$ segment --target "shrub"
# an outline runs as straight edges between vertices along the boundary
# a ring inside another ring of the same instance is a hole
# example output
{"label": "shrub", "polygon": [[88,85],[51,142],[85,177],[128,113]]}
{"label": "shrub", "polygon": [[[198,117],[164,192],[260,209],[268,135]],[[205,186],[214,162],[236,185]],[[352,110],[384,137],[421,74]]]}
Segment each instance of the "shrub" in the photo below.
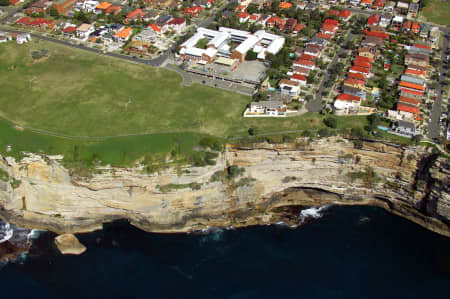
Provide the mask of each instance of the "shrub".
{"label": "shrub", "polygon": [[232,179],[238,177],[244,173],[245,172],[245,168],[241,168],[235,165],[234,165],[227,167],[227,177],[228,179]]}
{"label": "shrub", "polygon": [[331,128],[337,128],[337,118],[335,117],[330,116],[326,118],[323,121],[325,125]]}

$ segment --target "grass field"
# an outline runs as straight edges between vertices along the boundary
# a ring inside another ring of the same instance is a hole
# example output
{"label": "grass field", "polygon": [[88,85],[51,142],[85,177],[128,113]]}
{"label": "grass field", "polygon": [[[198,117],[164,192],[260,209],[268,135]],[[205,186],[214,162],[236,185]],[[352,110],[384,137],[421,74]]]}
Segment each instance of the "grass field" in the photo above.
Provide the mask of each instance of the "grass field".
{"label": "grass field", "polygon": [[[257,134],[286,131],[305,130],[315,131],[325,127],[321,115],[310,113],[291,118],[242,118],[242,112],[250,101],[250,97],[199,85],[183,87],[180,74],[163,69],[138,65],[43,41],[34,41],[23,46],[12,43],[0,44],[0,116],[15,122],[22,126],[73,136],[112,136],[100,141],[54,137],[17,129],[0,120],[0,152],[4,154],[8,144],[13,147],[9,155],[18,156],[21,151],[40,152],[51,154],[77,155],[79,159],[92,159],[95,155],[104,162],[119,165],[128,165],[147,154],[168,153],[174,150],[185,156],[189,155],[204,135],[211,135],[224,138],[246,136],[249,128],[254,128]],[[348,129],[354,127],[362,127],[367,123],[365,117],[339,117],[338,129]],[[30,53],[48,49],[48,56],[35,61]],[[117,137],[113,136],[141,133],[156,133],[143,136]]]}
{"label": "grass field", "polygon": [[427,3],[426,8],[425,6],[422,10],[421,15],[425,17],[427,21],[443,25],[450,26],[450,3],[440,0],[428,0]]}

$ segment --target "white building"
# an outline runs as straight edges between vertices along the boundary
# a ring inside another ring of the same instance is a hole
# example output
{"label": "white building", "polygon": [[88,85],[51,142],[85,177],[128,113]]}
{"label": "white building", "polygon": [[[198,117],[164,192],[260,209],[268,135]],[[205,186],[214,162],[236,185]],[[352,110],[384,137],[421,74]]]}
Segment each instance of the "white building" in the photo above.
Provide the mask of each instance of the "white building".
{"label": "white building", "polygon": [[[197,33],[181,45],[180,56],[185,59],[203,60],[210,63],[218,56],[244,61],[248,51],[251,50],[257,53],[257,59],[264,60],[267,54],[277,54],[283,46],[285,41],[284,37],[268,33],[263,30],[259,30],[253,34],[249,32],[225,27],[221,27],[218,31],[202,28],[197,28]],[[204,49],[199,49],[198,42],[203,39],[209,40]],[[240,44],[232,51],[230,45],[231,42]]]}
{"label": "white building", "polygon": [[81,9],[86,12],[89,13],[94,13],[96,10],[96,8],[99,4],[99,2],[97,1],[88,0],[81,3]]}
{"label": "white building", "polygon": [[285,117],[288,112],[295,112],[288,110],[286,105],[281,101],[262,101],[258,102],[251,102],[250,107],[246,109],[244,113],[244,117]]}
{"label": "white building", "polygon": [[76,30],[76,35],[79,39],[83,40],[87,40],[90,34],[95,31],[95,29],[93,25],[89,24],[81,24]]}
{"label": "white building", "polygon": [[21,44],[26,43],[30,41],[31,41],[31,37],[30,34],[26,33],[22,34],[17,35],[16,40],[17,44]]}

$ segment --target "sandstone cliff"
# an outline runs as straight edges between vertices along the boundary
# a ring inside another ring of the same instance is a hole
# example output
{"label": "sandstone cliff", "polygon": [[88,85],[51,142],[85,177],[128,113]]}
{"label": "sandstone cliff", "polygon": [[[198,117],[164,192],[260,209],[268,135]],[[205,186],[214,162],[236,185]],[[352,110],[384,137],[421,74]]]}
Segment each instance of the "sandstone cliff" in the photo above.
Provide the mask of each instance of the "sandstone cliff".
{"label": "sandstone cliff", "polygon": [[256,144],[247,147],[230,144],[219,157],[215,166],[169,169],[153,174],[146,174],[139,168],[130,169],[106,167],[98,168],[102,172],[89,179],[73,178],[59,162],[62,157],[44,157],[30,154],[19,162],[7,157],[1,160],[0,168],[8,172],[9,182],[0,182],[0,217],[4,220],[21,226],[46,229],[59,233],[87,232],[101,228],[103,223],[119,219],[127,219],[134,225],[144,230],[154,232],[185,232],[215,226],[219,227],[269,224],[282,221],[296,226],[301,221],[299,212],[302,208],[330,204],[355,205],[376,205],[409,219],[433,231],[450,236],[450,193],[448,187],[448,167],[446,163],[421,147],[404,148],[377,142],[356,142],[339,138],[331,138],[314,141],[298,140],[294,143],[278,145]]}

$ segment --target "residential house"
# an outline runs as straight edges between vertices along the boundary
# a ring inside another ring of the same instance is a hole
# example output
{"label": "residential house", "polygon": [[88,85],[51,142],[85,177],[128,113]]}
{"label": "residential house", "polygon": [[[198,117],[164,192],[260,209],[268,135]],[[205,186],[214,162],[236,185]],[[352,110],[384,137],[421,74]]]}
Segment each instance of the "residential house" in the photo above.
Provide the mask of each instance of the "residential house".
{"label": "residential house", "polygon": [[261,15],[259,14],[251,14],[248,20],[248,22],[252,24],[258,22],[259,18],[260,20]]}
{"label": "residential house", "polygon": [[360,6],[365,7],[371,7],[373,2],[373,0],[361,0],[360,2]]}
{"label": "residential house", "polygon": [[105,11],[105,14],[108,15],[116,15],[120,13],[122,11],[123,7],[121,6],[112,6],[108,7]]}
{"label": "residential house", "polygon": [[173,18],[172,20],[168,22],[168,25],[170,29],[175,31],[177,32],[181,32],[185,30],[186,28],[186,19],[184,18],[180,18],[176,17],[178,18]]}
{"label": "residential house", "polygon": [[392,128],[395,133],[408,137],[412,137],[420,133],[416,130],[416,127],[414,123],[409,121],[399,120],[395,123],[394,122],[393,128]]}
{"label": "residential house", "polygon": [[340,19],[344,21],[348,21],[351,17],[352,14],[350,10],[344,10],[340,11],[339,15],[338,15]]}
{"label": "residential house", "polygon": [[417,107],[421,107],[420,106],[422,102],[421,100],[408,97],[403,97],[401,96],[398,100],[398,102],[403,104],[410,105]]}
{"label": "residential house", "polygon": [[29,7],[25,9],[25,13],[29,15],[44,13],[48,8],[52,6],[53,3],[51,1],[47,0],[39,0],[39,1],[32,3]]}
{"label": "residential house", "polygon": [[358,54],[359,56],[368,58],[372,60],[372,61],[377,59],[379,54],[379,52],[375,46],[370,46],[366,47],[362,47],[358,48]]}
{"label": "residential house", "polygon": [[425,80],[423,79],[412,76],[410,76],[406,74],[405,74],[401,76],[400,80],[403,81],[419,85],[424,86],[425,84]]}
{"label": "residential house", "polygon": [[250,16],[250,14],[246,12],[241,12],[237,14],[238,19],[240,23],[245,23],[249,20]]}
{"label": "residential house", "polygon": [[76,37],[82,40],[87,40],[89,36],[95,29],[93,25],[89,24],[81,24],[76,30]]}
{"label": "residential house", "polygon": [[[82,10],[88,13],[94,13],[96,10],[96,8],[99,4],[99,2],[97,1],[88,0],[88,1],[81,2],[81,10]],[[80,3],[79,1],[77,4]]]}
{"label": "residential house", "polygon": [[396,2],[392,1],[387,1],[384,8],[384,11],[391,12],[393,12],[395,8]]}
{"label": "residential house", "polygon": [[194,0],[192,3],[193,6],[199,6],[203,8],[210,8],[212,7],[212,3],[206,0]]}
{"label": "residential house", "polygon": [[380,47],[384,46],[383,38],[374,36],[365,36],[365,37],[361,44],[364,47],[368,47],[366,46],[373,47]]}
{"label": "residential house", "polygon": [[321,56],[321,52],[322,48],[320,46],[313,44],[308,44],[305,48],[303,52],[305,54],[317,57],[319,57]]}
{"label": "residential house", "polygon": [[30,41],[31,41],[31,37],[29,33],[22,33],[24,34],[19,34],[16,36],[16,40],[17,44],[21,44],[26,43]]}
{"label": "residential house", "polygon": [[143,18],[147,13],[148,12],[141,10],[143,9],[135,9],[127,14],[126,18],[124,21],[125,25],[126,24],[132,21],[141,21]]}
{"label": "residential house", "polygon": [[415,19],[417,16],[419,12],[419,4],[417,3],[411,3],[409,6],[407,17],[407,18],[411,19]]}
{"label": "residential house", "polygon": [[348,78],[344,80],[344,85],[356,88],[361,89],[365,88],[365,81],[352,78]]}
{"label": "residential house", "polygon": [[421,27],[419,23],[417,22],[413,22],[411,27],[411,31],[416,34],[419,34],[421,29]]}
{"label": "residential house", "polygon": [[125,42],[131,37],[132,33],[133,32],[131,27],[125,27],[127,28],[122,28],[121,30],[116,33],[115,33],[114,37],[115,41],[121,42]]}
{"label": "residential house", "polygon": [[280,9],[284,9],[286,10],[292,7],[292,3],[288,2],[281,2],[280,5]]}
{"label": "residential house", "polygon": [[284,29],[287,30],[294,31],[295,28],[297,24],[297,19],[293,18],[288,18],[286,21],[286,23]]}
{"label": "residential house", "polygon": [[360,73],[354,73],[351,72],[347,73],[347,78],[349,78],[363,81],[365,82],[367,78],[367,75]]}
{"label": "residential house", "polygon": [[405,64],[409,66],[410,65],[415,65],[423,67],[428,67],[429,65],[429,56],[424,54],[406,54],[405,57]]}
{"label": "residential house", "polygon": [[279,82],[279,86],[282,94],[294,97],[299,95],[300,91],[300,84],[301,83],[286,79],[281,79]]}
{"label": "residential house", "polygon": [[74,36],[72,35],[76,34],[77,27],[75,26],[68,26],[66,27],[65,27],[62,31],[65,36]]}
{"label": "residential house", "polygon": [[349,86],[343,85],[342,88],[343,93],[352,95],[357,96],[364,100],[365,100],[366,96],[366,92],[364,89],[360,89]]}
{"label": "residential house", "polygon": [[59,14],[63,14],[70,10],[75,4],[78,0],[57,0],[53,2],[52,6],[57,10]]}
{"label": "residential house", "polygon": [[381,17],[379,14],[374,14],[370,16],[367,21],[367,25],[370,26],[378,25],[380,21]]}
{"label": "residential house", "polygon": [[420,38],[424,39],[428,39],[431,28],[430,27],[428,24],[423,23],[420,27],[421,27],[420,32],[419,34]]}
{"label": "residential house", "polygon": [[335,109],[336,114],[347,114],[353,112],[358,112],[361,102],[361,97],[350,94],[342,93],[340,94],[339,94],[335,101],[333,105]]}
{"label": "residential house", "polygon": [[244,114],[244,117],[248,117],[252,114],[256,114],[268,116],[273,116],[277,117],[282,116],[286,116],[287,110],[287,108],[285,104],[281,101],[261,101],[259,102],[251,102],[250,105],[249,109],[247,114]]}
{"label": "residential house", "polygon": [[193,6],[195,7],[190,7],[185,9],[184,12],[184,14],[189,16],[196,17],[204,10],[202,7],[198,6]]}
{"label": "residential house", "polygon": [[405,32],[409,32],[411,30],[412,22],[408,20],[404,21],[404,22],[402,26],[403,31]]}
{"label": "residential house", "polygon": [[429,34],[429,40],[430,40],[432,44],[432,48],[438,48],[439,44],[439,43],[441,32],[439,28],[440,27],[434,26],[436,27],[432,27]]}
{"label": "residential house", "polygon": [[392,19],[391,26],[391,30],[396,31],[400,31],[402,27],[404,21],[404,17],[400,16],[396,16]]}
{"label": "residential house", "polygon": [[297,74],[305,76],[309,76],[311,70],[310,69],[296,66],[294,66],[292,70],[293,75],[294,74]]}
{"label": "residential house", "polygon": [[384,28],[388,27],[390,25],[392,18],[391,14],[385,13],[381,15],[380,20],[378,26],[380,26]]}
{"label": "residential house", "polygon": [[426,79],[426,71],[424,70],[419,70],[413,69],[409,67],[405,70],[405,74],[407,74],[407,75],[423,79]]}
{"label": "residential house", "polygon": [[298,60],[293,62],[293,66],[301,67],[303,68],[307,68],[311,70],[314,70],[315,66],[315,62],[310,60]]}
{"label": "residential house", "polygon": [[106,13],[107,9],[114,5],[110,4],[112,3],[106,2],[102,2],[98,4],[95,9],[95,13],[98,14]]}
{"label": "residential house", "polygon": [[386,0],[375,0],[372,6],[373,9],[377,9],[381,10],[384,9],[385,3],[386,5]]}
{"label": "residential house", "polygon": [[291,77],[290,80],[296,82],[300,83],[301,86],[305,86],[307,82],[307,80],[306,76],[299,74],[294,73]]}
{"label": "residential house", "polygon": [[349,70],[349,72],[358,73],[360,73],[367,76],[370,74],[370,70],[367,68],[362,67],[358,66],[352,66]]}
{"label": "residential house", "polygon": [[409,3],[398,1],[395,9],[399,14],[406,15],[408,13],[409,5]]}

